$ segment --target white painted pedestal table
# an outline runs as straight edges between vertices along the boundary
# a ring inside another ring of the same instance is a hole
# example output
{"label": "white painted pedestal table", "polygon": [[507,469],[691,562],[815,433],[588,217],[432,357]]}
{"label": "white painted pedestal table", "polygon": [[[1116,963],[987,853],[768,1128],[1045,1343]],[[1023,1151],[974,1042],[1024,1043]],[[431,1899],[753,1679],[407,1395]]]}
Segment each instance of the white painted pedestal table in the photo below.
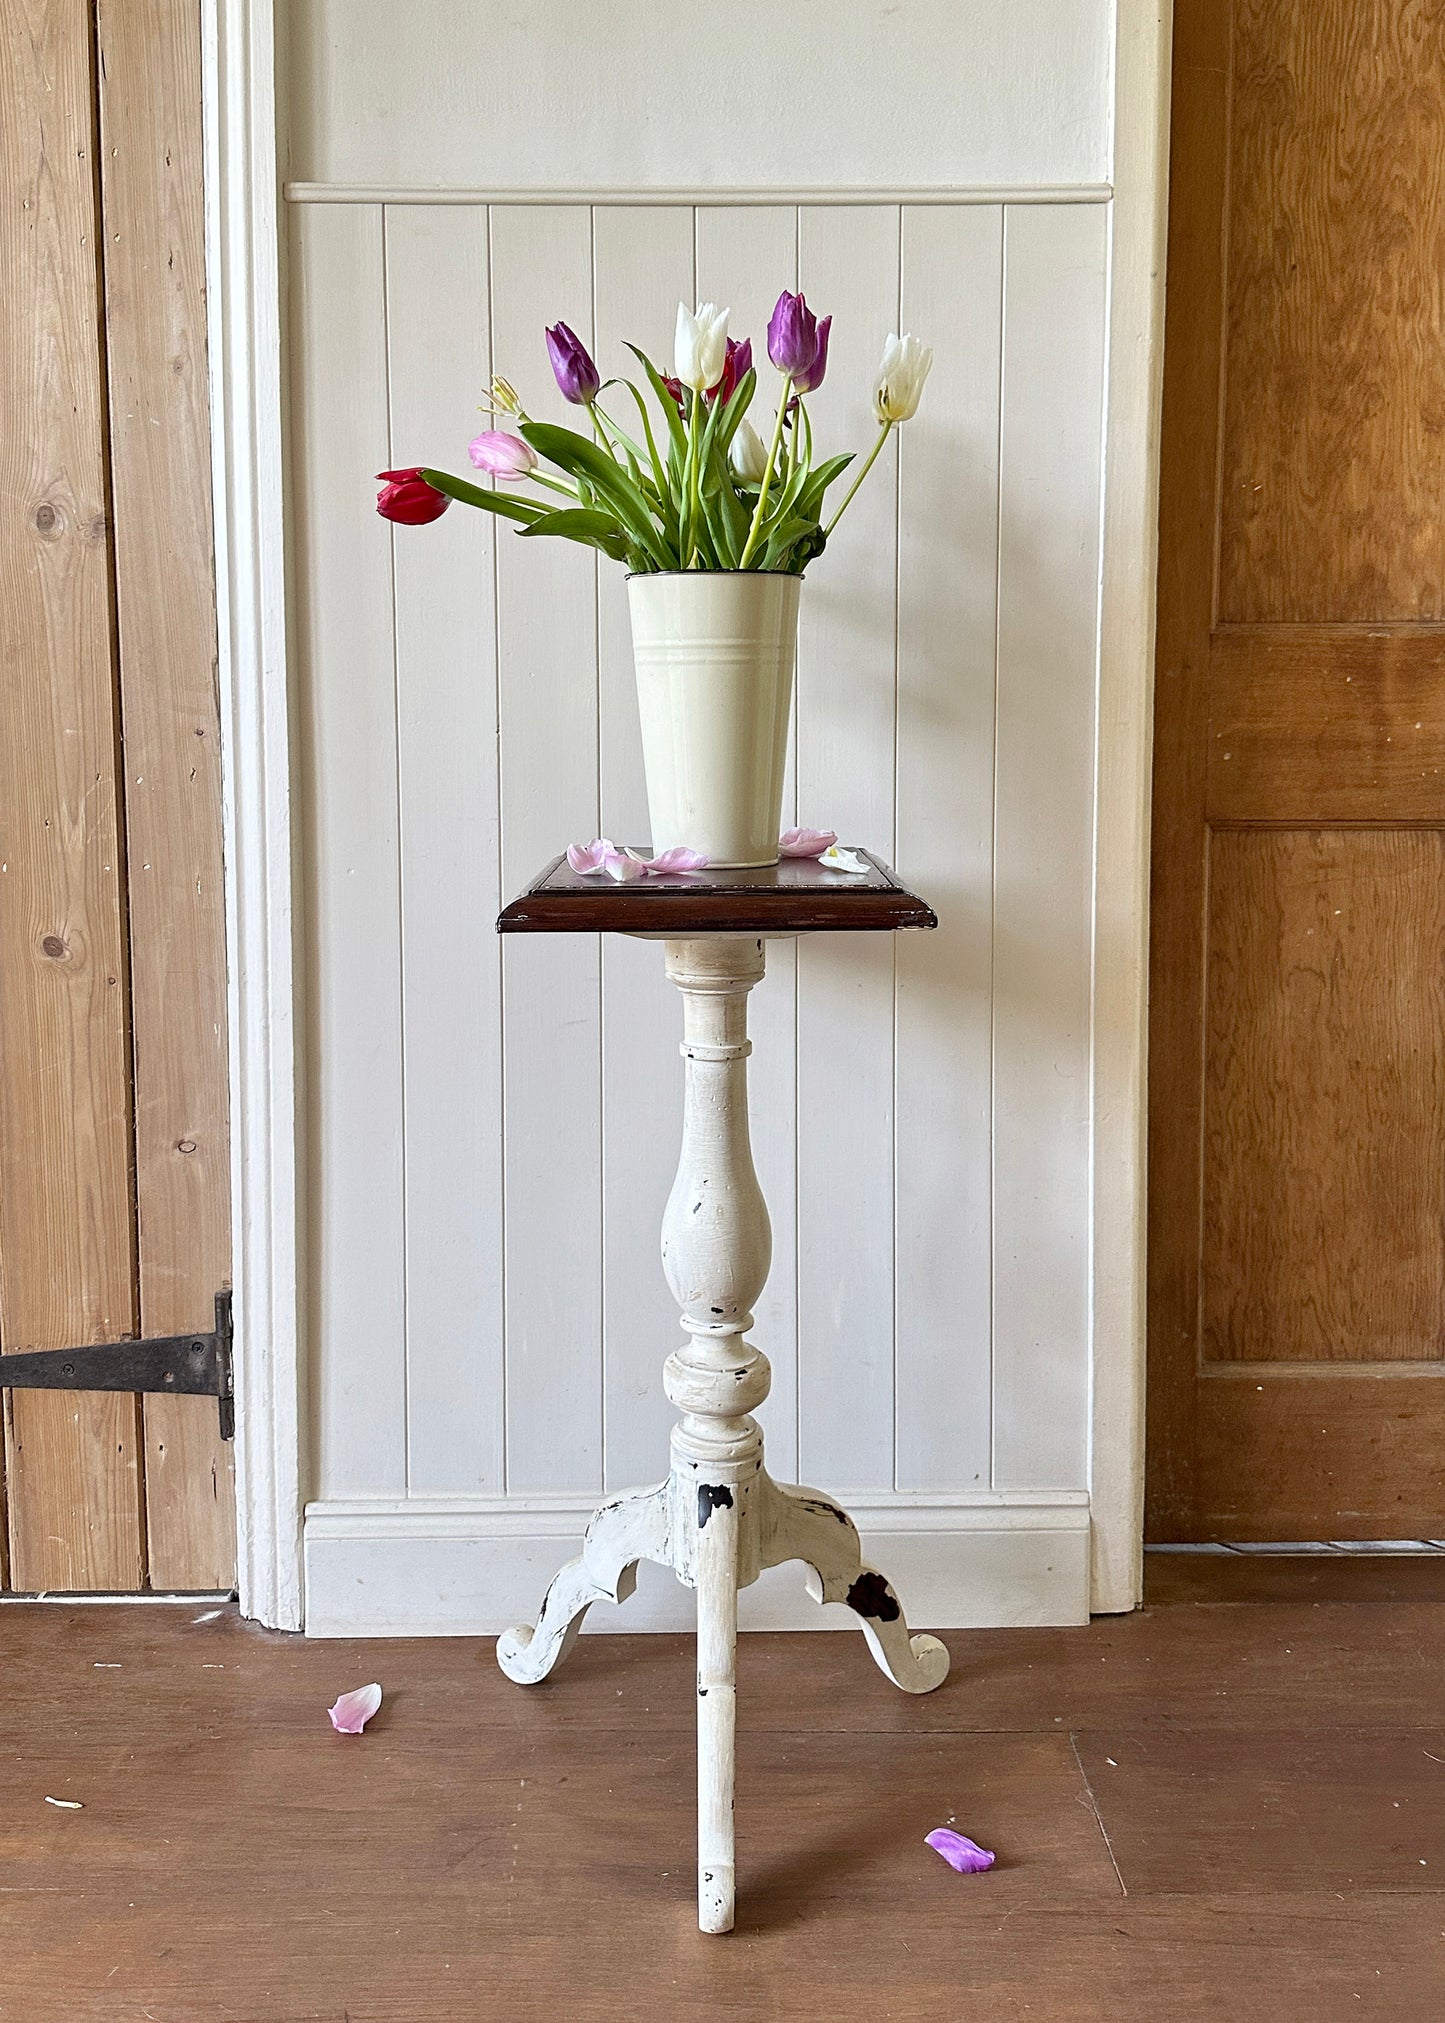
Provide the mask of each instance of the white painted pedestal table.
{"label": "white painted pedestal table", "polygon": [[685,1096],[682,1150],[662,1227],[662,1262],[688,1340],[664,1365],[665,1393],[681,1415],[671,1437],[671,1468],[665,1482],[606,1500],[587,1527],[581,1555],[558,1572],[543,1600],[536,1625],[511,1629],[498,1640],[497,1659],[506,1675],[524,1685],[542,1681],[569,1650],[591,1603],[630,1597],[643,1559],[668,1567],[697,1594],[698,1830],[699,1923],[704,1932],[727,1932],[734,1923],[734,1767],[737,1595],[767,1567],[801,1560],[813,1598],[851,1607],[882,1670],[906,1692],[926,1693],[944,1681],[950,1659],[937,1637],[910,1633],[891,1583],[865,1562],[854,1523],[834,1501],[811,1489],[775,1483],[763,1467],[763,1433],[751,1415],[770,1392],[769,1360],[745,1338],[771,1262],[771,1228],[750,1152],[746,1084],[748,992],[763,978],[766,939],[815,932],[893,931],[935,927],[934,913],[867,852],[860,852],[871,868],[866,878],[825,871],[812,860],[601,887],[557,860],[498,918],[501,932],[620,932],[664,940],[666,973],[684,997]]}

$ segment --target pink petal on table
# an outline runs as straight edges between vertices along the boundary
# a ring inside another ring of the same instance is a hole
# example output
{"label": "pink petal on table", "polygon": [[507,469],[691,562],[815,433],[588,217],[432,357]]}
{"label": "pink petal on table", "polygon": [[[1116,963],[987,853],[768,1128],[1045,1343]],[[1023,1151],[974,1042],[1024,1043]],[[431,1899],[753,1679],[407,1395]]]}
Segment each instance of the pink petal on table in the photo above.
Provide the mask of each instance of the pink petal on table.
{"label": "pink petal on table", "polygon": [[704,854],[682,846],[675,846],[656,855],[646,863],[646,869],[653,874],[690,873],[707,867],[709,860]]}
{"label": "pink petal on table", "polygon": [[327,1711],[333,1726],[338,1733],[360,1734],[369,1720],[375,1715],[382,1703],[382,1688],[378,1683],[373,1683],[341,1695]]}
{"label": "pink petal on table", "polygon": [[823,851],[837,843],[836,832],[818,830],[807,828],[790,828],[783,833],[779,840],[780,854],[785,857],[804,858],[820,856]]}
{"label": "pink petal on table", "polygon": [[961,1873],[973,1873],[985,1871],[993,1866],[996,1858],[994,1853],[983,1849],[968,1837],[946,1828],[938,1828],[925,1835],[925,1843],[943,1858],[952,1868]]}
{"label": "pink petal on table", "polygon": [[609,848],[601,867],[609,877],[618,882],[629,882],[646,877],[646,864],[634,851]]}
{"label": "pink petal on table", "polygon": [[616,854],[614,845],[607,839],[599,838],[590,843],[569,845],[566,854],[570,868],[579,875],[594,875],[602,872],[606,867],[606,861],[609,856]]}

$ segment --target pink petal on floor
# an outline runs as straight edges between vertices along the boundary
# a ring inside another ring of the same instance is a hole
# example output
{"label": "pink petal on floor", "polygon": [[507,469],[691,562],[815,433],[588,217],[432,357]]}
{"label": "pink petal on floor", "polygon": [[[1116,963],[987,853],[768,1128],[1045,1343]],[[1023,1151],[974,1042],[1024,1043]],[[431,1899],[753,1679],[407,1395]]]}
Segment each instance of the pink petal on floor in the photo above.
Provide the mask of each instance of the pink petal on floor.
{"label": "pink petal on floor", "polygon": [[360,1734],[369,1720],[375,1715],[382,1703],[382,1688],[378,1683],[373,1683],[341,1695],[327,1711],[333,1726],[338,1733]]}
{"label": "pink petal on floor", "polygon": [[706,868],[709,861],[706,855],[683,846],[676,846],[658,854],[648,861],[646,867],[649,872],[657,874],[694,872]]}
{"label": "pink petal on floor", "polygon": [[802,828],[790,828],[783,833],[779,840],[780,854],[785,857],[801,858],[816,857],[837,842],[836,832]]}
{"label": "pink petal on floor", "polygon": [[952,1868],[961,1873],[973,1873],[985,1871],[993,1866],[996,1858],[993,1852],[982,1849],[968,1837],[946,1828],[938,1828],[925,1835],[925,1843],[943,1858]]}

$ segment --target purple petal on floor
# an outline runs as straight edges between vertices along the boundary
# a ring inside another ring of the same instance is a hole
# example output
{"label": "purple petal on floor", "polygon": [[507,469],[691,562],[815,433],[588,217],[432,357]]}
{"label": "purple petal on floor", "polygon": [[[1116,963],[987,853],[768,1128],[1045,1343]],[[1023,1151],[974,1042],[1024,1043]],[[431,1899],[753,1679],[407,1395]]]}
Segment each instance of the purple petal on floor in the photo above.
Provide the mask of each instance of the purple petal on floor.
{"label": "purple petal on floor", "polygon": [[360,1734],[370,1719],[376,1714],[382,1703],[382,1688],[378,1683],[373,1683],[341,1695],[327,1711],[333,1726],[339,1734]]}
{"label": "purple petal on floor", "polygon": [[946,1828],[937,1828],[925,1836],[925,1842],[953,1868],[960,1873],[973,1873],[985,1871],[993,1866],[996,1858],[994,1853],[983,1849],[968,1837]]}

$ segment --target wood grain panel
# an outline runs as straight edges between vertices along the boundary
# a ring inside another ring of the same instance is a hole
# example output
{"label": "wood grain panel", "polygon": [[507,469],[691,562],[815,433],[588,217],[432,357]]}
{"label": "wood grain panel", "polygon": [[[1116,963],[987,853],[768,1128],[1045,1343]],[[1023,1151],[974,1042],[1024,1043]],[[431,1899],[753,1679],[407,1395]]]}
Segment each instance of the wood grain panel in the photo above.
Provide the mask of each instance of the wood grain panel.
{"label": "wood grain panel", "polygon": [[1197,1359],[1206,847],[1204,803],[1208,743],[1209,641],[1214,592],[1215,497],[1224,277],[1222,216],[1227,184],[1226,155],[1230,57],[1228,0],[1177,0],[1174,23],[1166,319],[1162,420],[1150,894],[1147,1248],[1149,1359],[1147,1390],[1147,1523],[1151,1538],[1188,1537],[1195,1464],[1194,1394]]}
{"label": "wood grain panel", "polygon": [[1202,1349],[1205,1360],[1349,1360],[1358,1362],[1437,1358],[1445,1351],[1445,958],[1445,835],[1438,831],[1274,831],[1216,832],[1210,845]]}
{"label": "wood grain panel", "polygon": [[[408,1486],[421,1491],[501,1490],[504,1472],[502,1261],[498,1237],[502,1208],[500,955],[488,919],[500,893],[500,834],[496,741],[496,647],[492,519],[459,506],[426,530],[400,529],[394,543],[405,1161],[405,1265]],[[490,378],[488,226],[484,208],[406,206],[385,211],[385,258],[390,462],[466,469],[464,446],[480,425],[477,408]]]}
{"label": "wood grain panel", "polygon": [[[0,345],[0,617],[5,723],[0,745],[0,1035],[0,1260],[4,1348],[56,1347],[128,1336],[136,1329],[122,841],[117,803],[117,735],[100,342],[91,14],[83,0],[18,0],[0,18],[0,260],[9,298]],[[103,1394],[5,1393],[11,1583],[21,1589],[136,1588],[144,1579],[138,1406],[133,1398]]]}
{"label": "wood grain panel", "polygon": [[[135,1099],[135,1145],[141,1330],[154,1336],[213,1325],[213,1294],[230,1280],[225,931],[208,406],[201,158],[200,18],[195,0],[101,0],[98,9],[106,331],[125,782]],[[149,1578],[158,1589],[230,1588],[236,1575],[232,1446],[221,1439],[213,1400],[151,1396],[144,1403]]]}
{"label": "wood grain panel", "polygon": [[1208,1367],[1198,1387],[1199,1496],[1194,1521],[1198,1536],[1228,1541],[1313,1540],[1324,1530],[1340,1541],[1445,1536],[1445,1448],[1438,1434],[1445,1405],[1445,1369],[1438,1363],[1361,1366],[1278,1362],[1271,1366],[1217,1363]]}
{"label": "wood grain panel", "polygon": [[316,1413],[316,1489],[331,1496],[378,1487],[400,1494],[406,1485],[404,1149],[396,699],[393,641],[392,544],[419,537],[415,528],[390,529],[375,513],[376,479],[388,442],[382,215],[378,207],[316,208],[292,222],[292,310],[295,334],[294,490],[303,682],[301,748],[306,794],[307,958],[312,1382]]}
{"label": "wood grain panel", "polygon": [[1002,229],[1002,209],[907,206],[902,219],[902,327],[918,332],[950,329],[929,376],[927,426],[900,439],[898,605],[897,855],[938,913],[935,933],[901,936],[896,949],[896,1469],[900,1489],[985,1485],[991,1480],[990,1413],[992,1043],[991,970]]}
{"label": "wood grain panel", "polygon": [[1445,628],[1421,625],[1384,628],[1289,626],[1222,628],[1214,632],[1210,655],[1206,813],[1209,821],[1364,822],[1387,818],[1393,822],[1445,822]]}
{"label": "wood grain panel", "polygon": [[1360,5],[1316,0],[1236,0],[1233,13],[1226,343],[1229,357],[1221,448],[1219,614],[1231,621],[1377,620],[1445,617],[1445,313],[1438,277],[1445,263],[1445,18],[1431,0],[1373,0]]}

